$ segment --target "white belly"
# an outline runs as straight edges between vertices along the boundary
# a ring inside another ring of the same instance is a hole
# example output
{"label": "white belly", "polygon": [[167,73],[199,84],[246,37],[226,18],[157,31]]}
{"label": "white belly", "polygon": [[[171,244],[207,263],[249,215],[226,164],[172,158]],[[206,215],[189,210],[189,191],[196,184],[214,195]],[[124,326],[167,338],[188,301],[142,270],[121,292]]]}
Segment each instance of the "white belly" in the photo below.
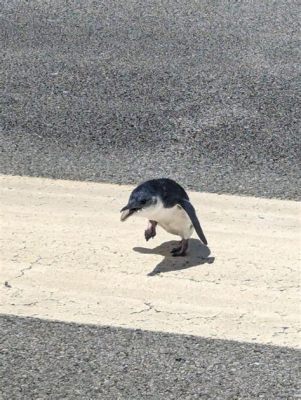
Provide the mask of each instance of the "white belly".
{"label": "white belly", "polygon": [[164,208],[162,203],[158,202],[155,206],[149,207],[136,214],[139,216],[144,217],[150,220],[156,221],[160,226],[168,232],[172,234],[178,235],[185,239],[190,238],[193,232],[193,226],[191,221],[189,217],[186,213],[181,206],[177,205],[171,208]]}

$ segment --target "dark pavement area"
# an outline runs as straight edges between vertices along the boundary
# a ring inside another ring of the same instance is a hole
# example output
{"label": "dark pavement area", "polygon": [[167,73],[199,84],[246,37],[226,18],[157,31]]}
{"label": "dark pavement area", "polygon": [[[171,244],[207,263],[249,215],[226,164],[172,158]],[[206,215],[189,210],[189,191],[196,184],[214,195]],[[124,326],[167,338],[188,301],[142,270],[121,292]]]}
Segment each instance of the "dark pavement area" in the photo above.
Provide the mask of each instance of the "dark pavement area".
{"label": "dark pavement area", "polygon": [[36,1],[1,1],[0,20],[1,58],[0,88],[1,92],[0,173],[122,183],[136,183],[149,178],[167,176],[180,181],[186,188],[219,193],[232,193],[293,199],[300,198],[300,136],[298,130],[298,75],[300,71],[298,24],[298,1],[152,1]]}
{"label": "dark pavement area", "polygon": [[1,334],[0,341],[1,345],[0,360],[2,367],[0,372],[2,392],[0,396],[2,400],[72,399],[87,400],[98,399],[123,400],[148,399],[152,400],[165,399],[185,400],[192,399],[236,400],[241,399],[298,399],[298,371],[300,364],[300,353],[292,349],[211,339],[198,338],[190,336],[86,325],[69,324],[60,322],[41,321],[37,319],[2,316],[0,320]]}

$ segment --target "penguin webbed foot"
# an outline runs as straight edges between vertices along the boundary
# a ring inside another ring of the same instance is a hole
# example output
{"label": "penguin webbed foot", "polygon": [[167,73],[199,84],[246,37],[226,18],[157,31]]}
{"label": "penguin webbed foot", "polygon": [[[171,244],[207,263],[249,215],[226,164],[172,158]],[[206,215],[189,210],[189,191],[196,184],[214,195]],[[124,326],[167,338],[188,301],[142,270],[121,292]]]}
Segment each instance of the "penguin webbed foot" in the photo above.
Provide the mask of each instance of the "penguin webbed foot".
{"label": "penguin webbed foot", "polygon": [[178,246],[180,247],[176,247],[171,250],[172,255],[173,254],[176,253],[180,251],[182,246]]}
{"label": "penguin webbed foot", "polygon": [[144,233],[144,235],[147,242],[150,238],[154,238],[156,235],[156,228],[157,222],[153,221],[149,221],[148,227],[147,228]]}
{"label": "penguin webbed foot", "polygon": [[155,237],[156,234],[153,234],[152,231],[151,232],[148,228],[147,230],[145,230],[144,234],[146,241],[147,241],[152,238]]}
{"label": "penguin webbed foot", "polygon": [[178,247],[173,248],[171,251],[172,256],[174,257],[181,256],[185,256],[187,252],[188,246],[188,241],[187,239],[183,239],[180,243],[180,246]]}

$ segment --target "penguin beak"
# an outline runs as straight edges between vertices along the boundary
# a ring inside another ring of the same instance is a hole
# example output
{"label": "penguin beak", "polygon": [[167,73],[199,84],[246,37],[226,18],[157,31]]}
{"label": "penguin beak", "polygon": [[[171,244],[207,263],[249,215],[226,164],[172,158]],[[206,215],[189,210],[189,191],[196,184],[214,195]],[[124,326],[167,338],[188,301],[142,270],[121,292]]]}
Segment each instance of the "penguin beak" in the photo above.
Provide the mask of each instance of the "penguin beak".
{"label": "penguin beak", "polygon": [[122,212],[121,217],[121,221],[125,221],[127,218],[140,209],[140,207],[136,207],[132,204],[129,204],[122,208],[120,212]]}
{"label": "penguin beak", "polygon": [[121,218],[121,221],[125,221],[129,216],[130,215],[130,211],[128,205],[126,205],[126,206],[122,208],[120,212],[122,212],[121,216],[120,220]]}

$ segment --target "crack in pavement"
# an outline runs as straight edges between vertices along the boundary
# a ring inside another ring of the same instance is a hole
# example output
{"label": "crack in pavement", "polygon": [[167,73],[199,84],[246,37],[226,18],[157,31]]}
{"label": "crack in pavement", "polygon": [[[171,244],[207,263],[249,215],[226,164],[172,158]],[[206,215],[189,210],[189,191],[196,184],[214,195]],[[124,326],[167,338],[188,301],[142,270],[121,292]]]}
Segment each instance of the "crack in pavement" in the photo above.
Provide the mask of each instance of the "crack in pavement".
{"label": "crack in pavement", "polygon": [[144,305],[148,307],[139,311],[137,311],[131,312],[131,316],[133,314],[140,314],[146,312],[152,311],[153,310],[157,313],[162,313],[170,315],[176,315],[181,317],[185,320],[188,321],[197,319],[212,320],[213,320],[218,317],[221,313],[211,316],[200,316],[186,317],[185,315],[189,314],[185,312],[173,312],[161,310],[158,310],[152,303],[148,302],[144,302]]}
{"label": "crack in pavement", "polygon": [[17,306],[31,306],[36,305],[40,302],[38,301],[33,301],[35,302],[28,303],[18,304],[14,304]]}
{"label": "crack in pavement", "polygon": [[[36,260],[30,263],[30,265],[28,267],[22,268],[19,274],[13,278],[11,279],[13,280],[18,279],[24,276],[25,275],[25,271],[28,271],[32,269],[34,265],[38,263],[42,258],[41,256],[38,256]],[[12,288],[11,283],[10,285],[9,281],[5,281],[4,284],[4,286],[8,288]]]}
{"label": "crack in pavement", "polygon": [[29,266],[22,269],[21,270],[19,275],[18,275],[14,278],[12,279],[17,279],[22,277],[23,275],[24,277],[25,271],[31,270],[35,264],[36,264],[40,261],[42,257],[41,256],[37,256],[39,257],[29,265]]}
{"label": "crack in pavement", "polygon": [[193,320],[197,320],[199,319],[209,321],[213,321],[218,317],[221,315],[222,315],[222,313],[218,313],[218,314],[211,316],[193,316],[195,317],[183,318],[187,321]]}
{"label": "crack in pavement", "polygon": [[158,310],[152,303],[148,302],[144,302],[144,305],[148,307],[148,308],[140,310],[140,311],[131,312],[131,314],[138,314],[151,311],[152,310],[156,312],[157,313],[162,313],[176,315],[180,315],[182,316],[187,313],[175,313],[167,311],[162,310]]}
{"label": "crack in pavement", "polygon": [[154,309],[154,307],[151,303],[145,302],[144,301],[144,305],[148,307],[147,309],[143,309],[139,311],[131,312],[131,314],[139,314],[145,312],[151,311],[153,309],[158,312],[158,311]]}
{"label": "crack in pavement", "polygon": [[50,302],[54,302],[58,304],[56,305],[60,305],[62,304],[60,300],[51,298],[44,298],[46,299],[37,300],[32,302],[26,303],[10,303],[10,305],[17,306],[33,306],[41,303]]}

